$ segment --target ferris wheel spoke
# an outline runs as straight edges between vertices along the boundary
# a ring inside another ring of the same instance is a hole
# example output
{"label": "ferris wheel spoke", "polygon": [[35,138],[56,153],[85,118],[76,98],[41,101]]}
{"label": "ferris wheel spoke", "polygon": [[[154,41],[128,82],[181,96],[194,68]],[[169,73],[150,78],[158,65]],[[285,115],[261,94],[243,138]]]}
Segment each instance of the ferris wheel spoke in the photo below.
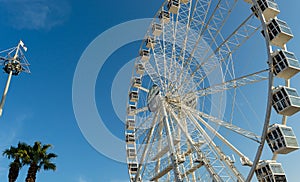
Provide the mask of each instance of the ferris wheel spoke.
{"label": "ferris wheel spoke", "polygon": [[148,62],[143,62],[145,63],[142,63],[148,75],[151,79],[153,83],[161,87],[162,87],[163,84],[161,79],[159,75],[155,70],[152,65]]}
{"label": "ferris wheel spoke", "polygon": [[141,86],[137,86],[136,88],[138,88],[138,89],[143,91],[147,93],[149,92],[149,89],[147,89]]}
{"label": "ferris wheel spoke", "polygon": [[170,34],[174,37],[170,38],[174,41],[169,43],[171,43],[170,56],[170,61],[168,67],[169,68],[168,72],[169,74],[168,79],[172,82],[174,82],[176,75],[177,71],[176,66],[177,68],[176,55],[176,49],[177,43],[180,44],[177,39],[176,34],[177,36],[177,28],[179,23],[178,22],[179,16],[173,16],[175,24],[174,22],[173,26],[175,27],[172,27],[172,34]]}
{"label": "ferris wheel spoke", "polygon": [[[194,56],[196,50],[196,54],[203,53],[203,52],[208,51],[207,46],[202,47],[201,45],[199,46],[200,41],[202,45],[206,45],[206,44],[203,40],[203,36],[206,31],[209,30],[210,37],[212,37],[212,43],[215,42],[216,37],[220,34],[221,29],[222,29],[231,13],[235,6],[237,2],[238,1],[234,1],[231,3],[227,1],[223,1],[219,0],[212,14],[206,23],[204,27],[201,22],[201,27],[199,32],[197,36],[196,34],[196,40],[195,43],[188,42],[190,43],[188,45],[191,47],[187,47],[186,51],[190,53],[188,58],[187,61],[183,61],[182,62],[182,66],[186,67],[186,62],[190,63],[191,65],[191,60]],[[182,77],[183,72],[180,72],[180,74],[178,78]],[[195,32],[192,28],[190,32]],[[192,39],[195,38],[195,36],[192,36]],[[184,60],[184,56],[181,58]],[[206,14],[207,16],[207,11]]]}
{"label": "ferris wheel spoke", "polygon": [[[216,172],[214,167],[211,164],[210,166],[210,162],[206,155],[201,151],[199,147],[195,147],[197,146],[195,142],[192,138],[190,134],[189,133],[185,131],[185,126],[184,128],[180,122],[180,120],[177,115],[173,110],[171,107],[166,104],[165,106],[168,111],[170,114],[174,119],[174,120],[183,133],[184,133],[187,140],[195,152],[197,152],[198,155],[201,156],[201,161],[203,161],[205,167],[209,173],[210,175],[215,181],[220,182],[222,181],[221,177],[220,177],[218,172]],[[216,157],[212,157],[212,159],[214,158]],[[223,168],[222,170],[224,170]]]}
{"label": "ferris wheel spoke", "polygon": [[143,117],[137,117],[140,118],[136,120],[140,123],[136,123],[138,124],[135,128],[135,134],[137,139],[141,138],[147,134],[150,128],[155,127],[151,124],[156,120],[154,120],[157,114],[158,113],[153,114]]}
{"label": "ferris wheel spoke", "polygon": [[190,22],[190,17],[191,13],[192,3],[190,0],[188,3],[181,4],[179,12],[177,16],[177,17],[174,29],[174,37],[173,50],[175,50],[175,57],[179,58],[178,60],[180,61],[181,59],[180,58],[185,54],[186,44],[186,40],[187,42],[189,28],[188,26]]}
{"label": "ferris wheel spoke", "polygon": [[[197,121],[200,121],[205,127],[209,129],[211,133],[215,134],[219,139],[236,153],[241,159],[242,162],[243,160],[243,165],[245,165],[252,166],[252,162],[242,153],[234,146],[224,137],[219,133],[212,127],[200,116],[194,113],[189,110],[187,111],[190,115],[190,116],[194,117],[194,120],[196,125],[198,125],[198,127],[201,127]],[[197,120],[195,120],[196,117]]]}
{"label": "ferris wheel spoke", "polygon": [[159,74],[156,76],[160,77],[157,79],[159,79],[162,86],[162,91],[165,91],[166,89],[166,82],[163,80],[166,80],[166,78],[165,76],[164,78],[162,73],[165,71],[163,71],[164,67],[164,64],[161,64],[165,62],[164,60],[165,60],[164,54],[162,49],[161,44],[160,46],[160,41],[155,41],[159,43],[156,43],[154,47],[153,48],[154,61],[155,65],[155,69],[157,70],[157,74]]}
{"label": "ferris wheel spoke", "polygon": [[[208,18],[208,14],[210,7],[212,3],[212,0],[196,0],[194,7],[191,13],[190,14],[190,18],[188,23],[187,24],[187,29],[188,31],[186,35],[184,47],[181,50],[180,59],[182,63],[182,68],[186,68],[186,64],[185,55],[186,53],[191,54],[191,53],[193,49],[194,45],[199,45],[198,38],[199,37],[201,37],[201,33],[204,27],[203,24],[206,20]],[[182,69],[177,78],[177,83],[178,79],[181,79],[183,72],[181,72],[185,69]]]}
{"label": "ferris wheel spoke", "polygon": [[258,135],[252,132],[239,127],[227,122],[210,115],[197,110],[187,106],[183,105],[182,104],[182,108],[186,109],[185,110],[190,112],[197,116],[202,117],[218,125],[226,128],[232,131],[250,139],[258,143],[260,143],[261,137]]}
{"label": "ferris wheel spoke", "polygon": [[169,117],[166,110],[165,105],[167,103],[163,102],[162,103],[162,108],[163,118],[164,116],[163,122],[165,129],[167,137],[169,149],[171,160],[171,161],[173,167],[174,177],[176,182],[181,182],[182,180],[180,177],[179,166],[178,162],[178,158],[175,147],[172,132],[171,134],[171,129],[170,124]]}
{"label": "ferris wheel spoke", "polygon": [[142,166],[146,166],[144,164],[146,156],[149,154],[149,148],[152,148],[149,146],[153,144],[153,134],[155,129],[154,125],[155,127],[159,114],[157,113],[159,113],[158,111],[155,115],[155,116],[152,122],[150,130],[147,134],[147,136],[146,136],[144,145],[145,145],[143,150],[142,155],[138,164],[139,164],[138,171],[137,169],[136,179],[134,180],[138,181],[137,180],[140,175],[141,170]]}
{"label": "ferris wheel spoke", "polygon": [[205,126],[214,134],[224,143],[227,145],[243,159],[249,159],[237,149],[229,142],[222,136],[209,125],[200,117],[198,117],[197,116],[197,120],[195,119],[195,115],[193,115],[187,111],[189,117],[193,123],[197,128],[203,134],[206,139],[208,144],[211,145],[218,154],[223,162],[224,162],[235,176],[238,182],[239,181],[245,181],[244,177],[242,175],[228,158],[225,154],[214,142],[209,136],[199,123],[197,121],[198,120],[199,121]]}
{"label": "ferris wheel spoke", "polygon": [[[158,126],[157,139],[158,143],[157,146],[157,150],[155,151],[159,151],[162,147],[162,143],[163,127],[162,122],[161,120]],[[154,170],[154,174],[158,174],[160,171],[161,164],[161,160],[159,157],[156,161],[155,167]]]}
{"label": "ferris wheel spoke", "polygon": [[197,39],[196,44],[193,45],[193,48],[190,53],[191,53],[188,59],[190,61],[194,56],[197,50],[198,45],[204,37],[205,32],[209,30],[210,34],[211,42],[215,42],[215,40],[218,35],[227,21],[231,13],[235,7],[237,2],[237,0],[230,2],[227,0],[219,0],[214,9],[213,12],[206,23],[205,22],[205,25],[200,24],[205,28],[202,28]]}
{"label": "ferris wheel spoke", "polygon": [[[170,21],[170,22],[166,24],[164,22],[163,27],[163,39],[162,43],[164,48],[164,63],[163,61],[164,67],[164,76],[166,81],[165,84],[166,88],[168,86],[167,84],[167,80],[171,79],[172,72],[173,67],[172,66],[172,56],[173,52],[171,51],[173,46],[172,44],[174,41],[174,31],[173,29],[174,25],[174,21]],[[171,15],[172,20],[173,19],[173,15]]]}
{"label": "ferris wheel spoke", "polygon": [[196,95],[199,97],[200,97],[213,94],[227,90],[233,89],[247,85],[252,84],[259,82],[264,81],[268,79],[268,76],[265,74],[270,70],[268,69],[261,71],[244,76],[219,84],[213,85],[209,87],[196,91]]}
{"label": "ferris wheel spoke", "polygon": [[140,113],[145,112],[149,110],[148,107],[141,107],[143,108],[138,108],[131,113],[134,115],[136,115]]}
{"label": "ferris wheel spoke", "polygon": [[[226,60],[230,54],[231,54],[249,39],[261,26],[260,24],[258,25],[256,21],[253,21],[254,13],[252,13],[224,40],[222,37],[223,41],[223,42],[220,43],[218,47],[214,50],[214,54],[218,53],[224,60]],[[209,57],[210,58],[212,55],[209,56]],[[223,48],[223,51],[219,51],[222,50]]]}
{"label": "ferris wheel spoke", "polygon": [[[172,42],[170,42],[171,46],[170,57],[170,65],[167,67],[171,68],[168,70],[169,74],[169,78],[173,83],[177,75],[177,69],[175,68],[177,65],[176,58],[179,57],[178,52],[178,48],[176,47],[182,47],[183,41],[182,37],[183,38],[185,34],[184,32],[186,28],[186,23],[188,22],[189,15],[190,9],[190,2],[188,2],[186,6],[186,4],[180,4],[180,8],[177,14],[178,15],[176,15],[172,13],[172,17],[173,19],[172,23],[173,27],[171,27],[171,29],[172,33],[170,34]],[[188,16],[184,16],[182,15],[186,15],[187,14]]]}
{"label": "ferris wheel spoke", "polygon": [[[201,32],[201,31],[203,28],[203,22],[205,22],[207,18],[210,7],[212,3],[212,0],[196,0],[191,17],[190,26],[192,28],[197,32]],[[195,40],[197,40],[196,38]],[[192,45],[194,45],[193,43]]]}
{"label": "ferris wheel spoke", "polygon": [[[166,90],[168,85],[167,86],[167,81],[169,78],[170,80],[173,75],[175,71],[174,72],[173,53],[172,48],[175,41],[175,31],[174,29],[175,25],[174,21],[169,21],[168,23],[164,22],[161,22],[162,28],[162,39],[160,39],[160,36],[154,36],[154,44],[153,50],[155,66],[155,68],[149,70],[153,73],[155,69],[157,70],[157,74],[160,79],[164,81],[161,82],[162,87],[162,91]],[[172,19],[177,18],[172,13],[169,18]]]}
{"label": "ferris wheel spoke", "polygon": [[[204,80],[207,76],[213,72],[217,67],[230,58],[230,56],[250,38],[261,27],[261,25],[256,25],[258,24],[253,22],[255,21],[251,21],[254,15],[255,14],[252,14],[245,19],[238,27],[234,32],[225,39],[222,37],[224,41],[221,43],[219,45],[213,52],[213,53],[208,56],[203,56],[203,54],[200,54],[200,56],[194,55],[194,59],[202,60],[202,62],[196,66],[196,67],[190,75],[190,77],[185,79],[179,88],[185,86],[186,80],[187,79],[194,80],[192,79],[197,79],[197,83],[195,87],[197,88]],[[197,74],[199,78],[194,78]],[[208,57],[204,59],[203,61],[203,59],[203,57]],[[205,52],[208,52],[208,48],[207,51]]]}

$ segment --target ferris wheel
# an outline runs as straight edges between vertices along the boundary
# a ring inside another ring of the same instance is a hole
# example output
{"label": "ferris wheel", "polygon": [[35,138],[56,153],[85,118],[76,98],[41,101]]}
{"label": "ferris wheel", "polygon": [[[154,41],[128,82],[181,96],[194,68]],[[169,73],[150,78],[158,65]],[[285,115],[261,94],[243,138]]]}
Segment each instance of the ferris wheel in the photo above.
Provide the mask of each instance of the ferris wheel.
{"label": "ferris wheel", "polygon": [[296,90],[290,86],[290,79],[300,71],[300,65],[294,53],[287,49],[287,44],[293,35],[287,23],[278,17],[280,10],[275,0],[169,0],[164,2],[156,14],[146,34],[139,51],[139,55],[135,62],[128,94],[127,113],[125,133],[128,169],[131,181],[137,182],[144,181],[180,181],[251,181],[255,173],[257,181],[287,181],[287,177],[277,155],[283,156],[300,148],[292,128],[286,124],[288,117],[300,111],[300,98]]}

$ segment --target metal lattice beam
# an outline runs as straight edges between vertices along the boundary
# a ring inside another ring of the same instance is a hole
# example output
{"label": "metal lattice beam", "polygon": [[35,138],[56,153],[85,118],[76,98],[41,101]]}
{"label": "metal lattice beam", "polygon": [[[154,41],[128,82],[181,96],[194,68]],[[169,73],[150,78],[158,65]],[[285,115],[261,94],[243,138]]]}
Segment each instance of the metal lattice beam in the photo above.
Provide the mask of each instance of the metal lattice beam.
{"label": "metal lattice beam", "polygon": [[224,121],[215,117],[197,110],[193,109],[193,108],[182,105],[183,108],[190,111],[195,114],[199,115],[199,116],[209,120],[210,121],[220,126],[222,126],[228,129],[241,135],[259,143],[260,143],[261,137],[256,134],[252,132],[239,127],[232,124]]}
{"label": "metal lattice beam", "polygon": [[200,97],[221,92],[232,89],[240,87],[247,85],[252,84],[263,81],[268,79],[268,77],[269,76],[265,75],[269,70],[270,69],[265,69],[267,70],[264,70],[251,74],[238,78],[222,83],[221,84],[213,85],[210,87],[199,90],[196,93],[198,97]]}

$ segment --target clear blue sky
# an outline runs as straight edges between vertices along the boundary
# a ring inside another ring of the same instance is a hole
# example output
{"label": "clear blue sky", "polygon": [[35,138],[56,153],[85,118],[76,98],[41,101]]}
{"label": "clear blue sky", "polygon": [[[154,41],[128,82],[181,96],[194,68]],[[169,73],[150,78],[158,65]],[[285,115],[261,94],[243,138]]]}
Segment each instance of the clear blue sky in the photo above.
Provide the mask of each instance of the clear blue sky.
{"label": "clear blue sky", "polygon": [[[23,74],[13,78],[5,106],[3,115],[0,119],[0,151],[21,141],[32,143],[37,140],[54,145],[53,150],[59,156],[55,161],[58,167],[56,172],[39,172],[37,181],[50,182],[119,182],[128,181],[127,166],[106,157],[97,151],[86,141],[77,124],[72,107],[72,82],[77,63],[87,46],[100,34],[111,27],[130,20],[141,18],[152,18],[161,5],[162,0],[136,0],[126,1],[122,0],[108,1],[90,0],[85,2],[76,0],[0,0],[0,50],[15,46],[21,38],[28,47],[27,57],[31,64],[31,74]],[[104,122],[111,132],[121,139],[124,134],[124,126],[113,111],[110,101],[110,87],[115,75],[120,68],[136,56],[139,48],[139,43],[135,42],[121,49],[109,59],[100,73],[104,79],[98,80],[96,87],[96,98],[99,111],[103,117]],[[295,37],[288,45],[289,49],[295,53],[300,58],[300,35],[299,12],[300,2],[296,0],[284,1],[279,0],[278,4],[282,12],[280,15],[282,19],[286,20],[291,27]],[[280,159],[291,181],[296,181],[299,170],[297,163],[300,159],[300,151]],[[9,161],[1,156],[0,161],[0,181],[7,180],[8,165]],[[300,139],[299,114],[291,118],[290,124]],[[4,86],[7,75],[1,72],[0,77],[0,93]],[[294,78],[292,86],[300,90],[300,75]],[[18,181],[24,181],[27,168],[23,168]],[[124,148],[115,148],[112,142],[111,147],[125,156]],[[99,137],[99,141],[105,139]]]}

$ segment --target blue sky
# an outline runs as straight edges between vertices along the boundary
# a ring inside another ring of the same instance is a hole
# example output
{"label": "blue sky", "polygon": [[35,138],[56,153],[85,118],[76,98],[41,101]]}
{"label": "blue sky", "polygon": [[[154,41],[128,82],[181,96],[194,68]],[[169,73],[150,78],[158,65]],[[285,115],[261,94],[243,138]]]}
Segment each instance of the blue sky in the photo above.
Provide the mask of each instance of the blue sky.
{"label": "blue sky", "polygon": [[[38,174],[38,181],[49,182],[57,181],[70,182],[119,182],[128,181],[127,168],[125,164],[109,159],[93,148],[87,141],[82,134],[75,117],[72,104],[72,83],[77,64],[82,54],[89,44],[101,33],[114,26],[127,21],[142,18],[152,18],[163,1],[141,0],[122,1],[124,0],[106,1],[91,0],[86,2],[75,0],[0,0],[0,50],[15,46],[21,38],[28,47],[27,57],[31,64],[31,74],[23,74],[13,78],[5,106],[3,115],[0,119],[0,152],[12,145],[16,145],[19,140],[31,143],[37,140],[47,143],[53,144],[53,150],[59,157],[55,160],[58,168],[56,172],[42,172]],[[124,65],[135,57],[139,48],[139,42],[134,42],[115,52],[104,65],[100,73],[95,90],[98,109],[107,128],[117,137],[123,138],[124,132],[124,126],[115,113],[110,102],[111,84],[116,74]],[[287,2],[283,1],[278,2],[281,12],[280,17],[288,22],[295,36],[293,40],[288,44],[288,48],[300,57],[300,51],[299,47],[300,37],[299,11],[300,1],[291,0]],[[300,158],[300,152],[295,152],[283,158],[279,158],[284,165],[290,181],[295,181],[297,176],[297,162]],[[7,176],[7,167],[9,161],[1,156],[0,161],[0,180],[6,181]],[[290,124],[300,138],[300,128],[298,123],[299,113],[290,119]],[[300,90],[300,78],[298,74],[292,81],[292,86]],[[125,148],[116,148],[112,142],[110,147],[125,157]],[[0,92],[5,83],[7,75],[3,73],[0,76]],[[24,181],[27,168],[23,168],[18,181]],[[99,142],[106,139],[99,137]],[[120,93],[121,98],[125,93]]]}

